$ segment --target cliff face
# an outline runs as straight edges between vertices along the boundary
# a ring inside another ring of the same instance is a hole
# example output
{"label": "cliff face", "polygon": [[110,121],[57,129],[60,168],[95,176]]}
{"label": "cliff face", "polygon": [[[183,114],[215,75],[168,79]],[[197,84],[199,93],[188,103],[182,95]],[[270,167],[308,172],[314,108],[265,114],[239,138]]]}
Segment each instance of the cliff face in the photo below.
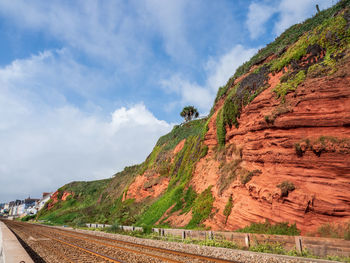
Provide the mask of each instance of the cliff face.
{"label": "cliff face", "polygon": [[[198,192],[203,191],[207,184],[214,184],[213,192],[215,196],[214,207],[218,209],[213,218],[207,220],[204,224],[215,229],[235,229],[243,227],[253,222],[263,222],[267,219],[273,222],[287,222],[296,223],[298,228],[305,232],[315,230],[321,225],[330,222],[334,223],[350,221],[350,62],[349,56],[342,61],[341,69],[334,75],[315,78],[308,78],[293,93],[287,94],[283,105],[273,92],[282,73],[270,76],[269,81],[270,87],[264,91],[247,106],[243,108],[239,121],[239,127],[227,128],[226,137],[226,149],[231,145],[241,149],[241,157],[234,152],[224,156],[228,160],[239,160],[241,167],[247,171],[260,171],[244,184],[237,178],[230,183],[226,190],[220,193],[218,183],[220,171],[218,167],[220,162],[215,159],[215,151],[209,151],[208,155],[197,164],[192,183]],[[216,114],[214,114],[205,141],[210,148],[215,149],[216,142],[214,137],[216,132],[215,122]],[[285,181],[291,182],[296,188],[286,196],[282,196],[281,191],[277,186]],[[232,211],[225,224],[226,219],[223,213],[227,201],[232,194],[233,200],[233,206]],[[271,116],[278,113],[273,122],[267,121],[267,116]],[[241,172],[237,177],[246,175]]]}
{"label": "cliff face", "polygon": [[[208,128],[203,141],[209,147],[208,154],[196,164],[190,184],[197,193],[201,193],[210,186],[214,199],[211,216],[202,222],[205,226],[215,229],[235,230],[257,222],[268,220],[273,223],[284,222],[296,223],[297,227],[304,233],[317,230],[321,225],[328,223],[342,223],[350,221],[350,62],[349,43],[345,38],[349,39],[349,10],[348,6],[302,36],[295,42],[277,54],[268,56],[254,65],[244,74],[231,80],[219,93],[208,123]],[[166,222],[173,226],[184,226],[190,222],[191,218],[181,214],[171,216]]]}
{"label": "cliff face", "polygon": [[44,217],[52,219],[54,213],[65,220],[81,220],[89,222],[168,226],[173,227],[209,227],[215,230],[236,230],[252,223],[269,221],[273,223],[284,222],[295,223],[303,234],[314,231],[325,223],[350,223],[350,0],[342,0],[335,6],[298,25],[293,26],[239,68],[233,77],[219,90],[212,110],[208,118],[193,121],[174,127],[172,132],[160,138],[152,152],[142,164],[127,168],[110,179],[92,182],[77,182],[64,186],[63,190],[72,194],[69,207],[56,201],[50,206],[53,212],[43,212]]}

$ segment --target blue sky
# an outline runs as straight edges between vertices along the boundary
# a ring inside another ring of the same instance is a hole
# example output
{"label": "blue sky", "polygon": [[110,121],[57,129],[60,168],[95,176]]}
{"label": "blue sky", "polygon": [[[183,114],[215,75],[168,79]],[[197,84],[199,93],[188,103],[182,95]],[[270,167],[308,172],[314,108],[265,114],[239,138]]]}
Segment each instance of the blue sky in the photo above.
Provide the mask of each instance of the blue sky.
{"label": "blue sky", "polygon": [[89,1],[2,0],[0,4],[0,159],[0,183],[2,187],[0,201],[39,195],[44,191],[52,191],[73,180],[90,180],[110,177],[125,166],[142,162],[149,153],[160,136],[170,131],[173,125],[182,121],[179,113],[185,105],[195,105],[202,115],[206,115],[211,108],[218,88],[225,84],[236,68],[291,25],[300,22],[314,14],[316,2],[322,9],[333,5],[336,0],[265,0],[261,1],[233,0],[151,0],[119,1],[115,0]]}

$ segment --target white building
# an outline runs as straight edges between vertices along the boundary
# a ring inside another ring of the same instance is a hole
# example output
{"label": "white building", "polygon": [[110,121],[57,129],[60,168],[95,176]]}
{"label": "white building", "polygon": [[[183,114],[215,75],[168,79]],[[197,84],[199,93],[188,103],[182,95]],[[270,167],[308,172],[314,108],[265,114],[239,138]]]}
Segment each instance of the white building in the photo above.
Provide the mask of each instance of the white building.
{"label": "white building", "polygon": [[20,216],[25,214],[26,210],[26,206],[24,202],[22,203],[21,204],[17,206],[17,210],[15,214],[13,215],[16,215]]}
{"label": "white building", "polygon": [[40,199],[38,204],[37,205],[37,210],[40,211],[44,206],[46,202],[50,200],[52,193],[43,193],[43,195],[42,199]]}

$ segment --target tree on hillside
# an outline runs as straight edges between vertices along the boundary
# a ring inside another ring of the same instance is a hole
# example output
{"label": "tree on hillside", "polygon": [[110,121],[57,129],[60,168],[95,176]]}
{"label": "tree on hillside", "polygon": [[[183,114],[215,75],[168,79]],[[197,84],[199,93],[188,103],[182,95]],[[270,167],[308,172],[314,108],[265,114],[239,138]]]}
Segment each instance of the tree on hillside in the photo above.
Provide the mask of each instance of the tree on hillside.
{"label": "tree on hillside", "polygon": [[186,106],[186,108],[185,106],[180,114],[182,118],[183,117],[185,120],[187,122],[193,119],[193,118],[197,118],[199,115],[198,110],[193,106]]}

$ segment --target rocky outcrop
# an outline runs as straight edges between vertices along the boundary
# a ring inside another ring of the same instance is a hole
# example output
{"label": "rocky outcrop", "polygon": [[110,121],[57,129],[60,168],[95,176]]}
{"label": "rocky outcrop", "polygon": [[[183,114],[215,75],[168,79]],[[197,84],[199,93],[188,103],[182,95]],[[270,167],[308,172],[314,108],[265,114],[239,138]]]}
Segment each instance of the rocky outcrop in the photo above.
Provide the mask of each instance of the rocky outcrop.
{"label": "rocky outcrop", "polygon": [[65,191],[60,191],[58,190],[54,192],[51,197],[50,200],[47,205],[47,209],[50,210],[54,205],[60,201],[64,201],[67,200],[68,197],[72,195],[72,193]]}
{"label": "rocky outcrop", "polygon": [[167,177],[162,177],[158,174],[147,175],[143,174],[136,177],[134,181],[129,187],[124,199],[135,199],[136,202],[139,202],[143,200],[148,197],[152,197],[153,198],[157,197],[163,193],[167,188],[169,183],[169,178]]}
{"label": "rocky outcrop", "polygon": [[[242,149],[242,160],[240,164],[246,171],[260,171],[258,175],[252,177],[249,182],[243,184],[239,176],[220,194],[217,185],[219,170],[219,163],[215,159],[214,153],[211,152],[197,164],[192,183],[195,189],[200,192],[210,184],[215,185],[212,190],[215,197],[214,208],[214,217],[206,221],[204,225],[217,229],[232,230],[246,226],[253,222],[263,222],[267,219],[271,222],[285,222],[296,223],[298,228],[304,233],[315,230],[321,225],[329,222],[338,223],[350,220],[350,61],[348,57],[335,75],[315,78],[307,78],[298,88],[295,92],[286,95],[286,102],[282,104],[273,91],[283,73],[269,76],[269,87],[258,96],[247,106],[243,108],[239,121],[239,127],[227,128],[226,137],[226,146],[233,145]],[[232,211],[225,225],[224,207],[230,195],[234,198]],[[213,141],[215,132],[214,125],[209,125],[209,130],[206,137],[206,144],[210,146],[216,145]],[[283,182],[289,182],[294,185],[294,190],[283,194],[279,185]],[[209,124],[213,123],[216,115],[214,114]]]}

